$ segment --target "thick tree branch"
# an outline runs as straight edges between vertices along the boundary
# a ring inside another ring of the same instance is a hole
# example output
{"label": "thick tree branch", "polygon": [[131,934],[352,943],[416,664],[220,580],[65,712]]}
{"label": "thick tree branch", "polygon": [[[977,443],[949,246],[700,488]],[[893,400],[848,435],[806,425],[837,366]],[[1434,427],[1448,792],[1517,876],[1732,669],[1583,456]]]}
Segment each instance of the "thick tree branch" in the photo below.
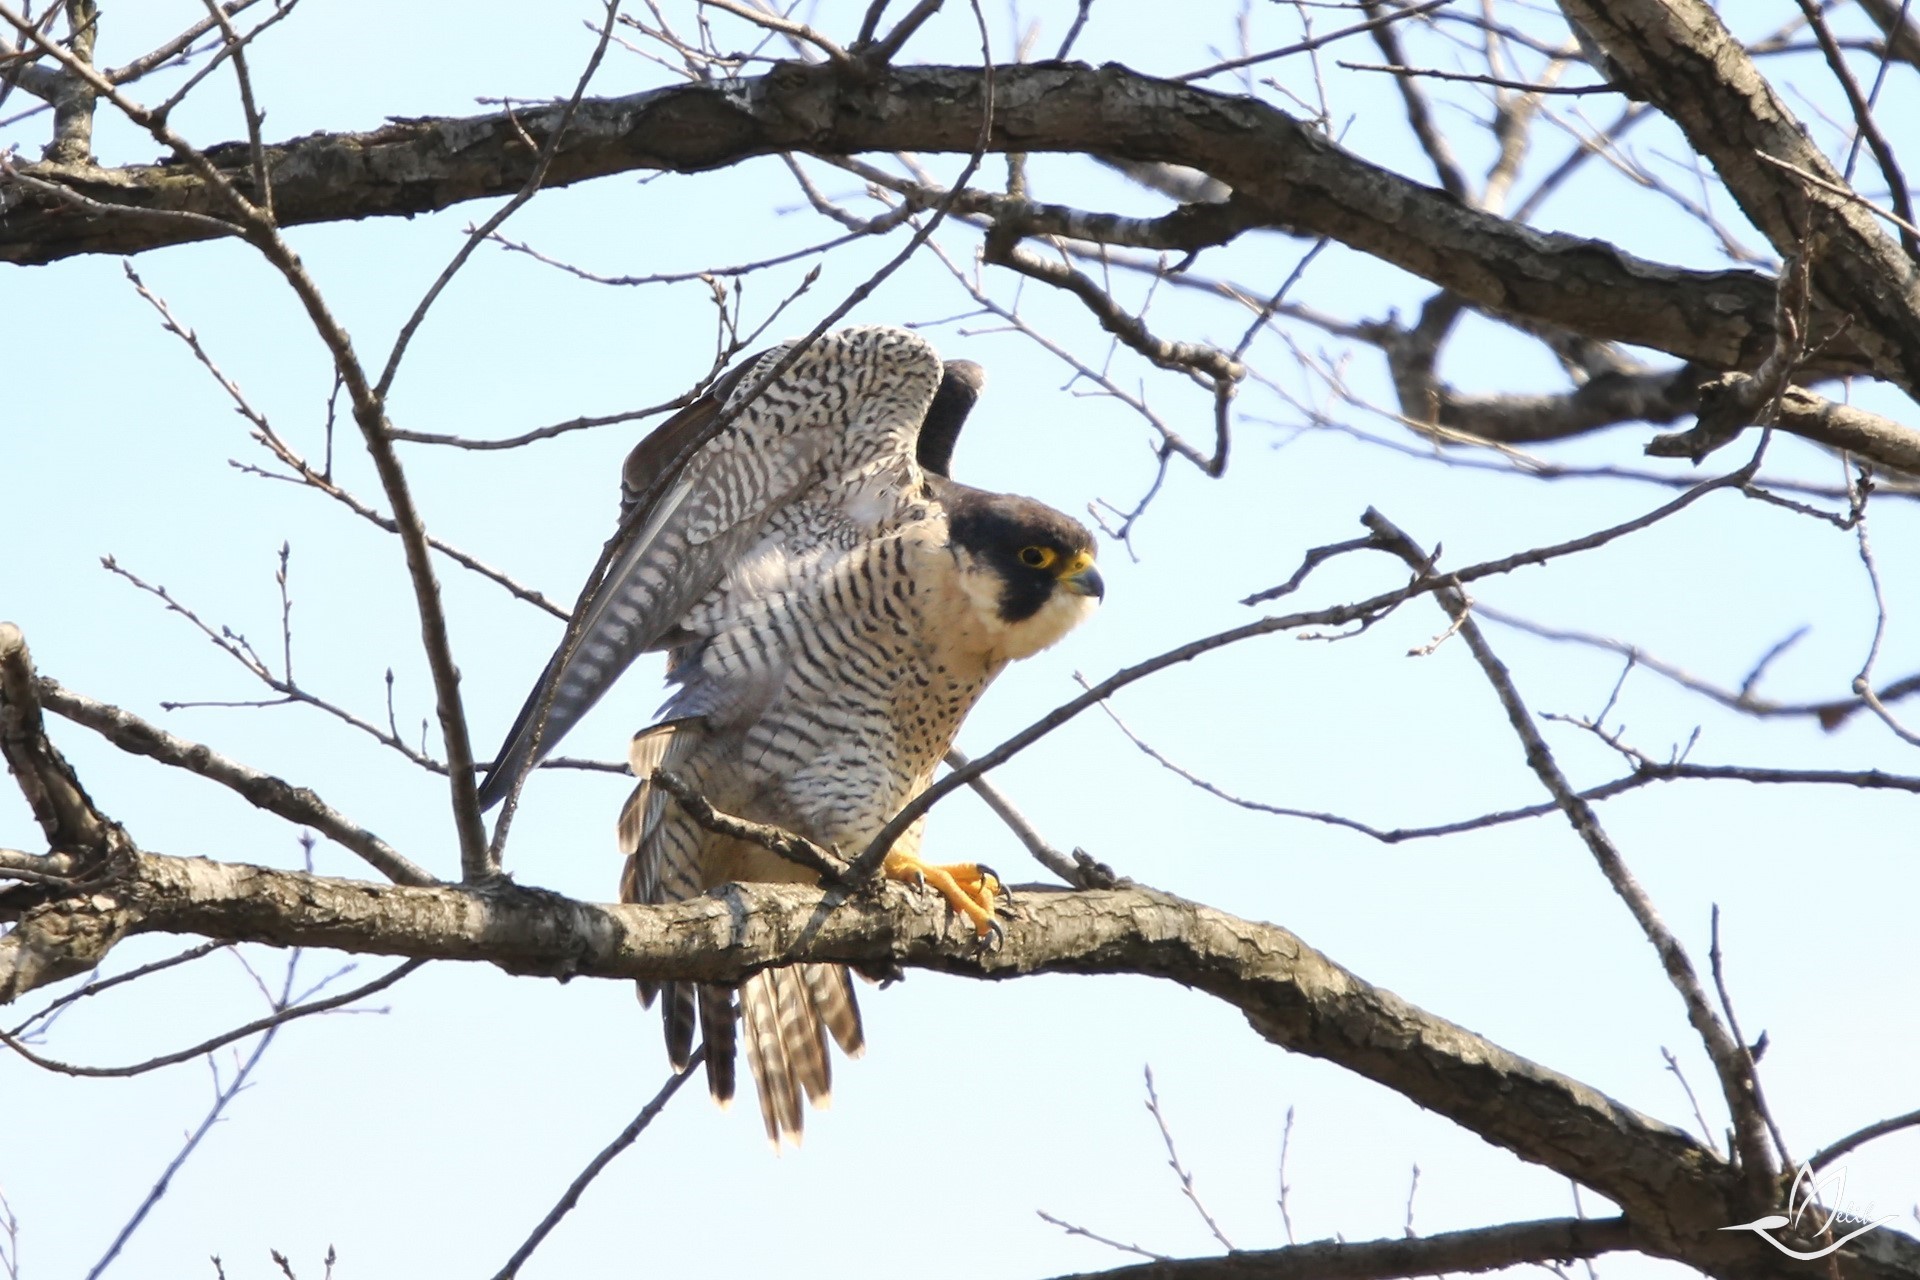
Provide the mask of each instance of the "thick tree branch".
{"label": "thick tree branch", "polygon": [[[71,918],[113,923],[110,928],[429,959],[485,961],[522,974],[735,982],[766,965],[799,961],[894,963],[995,980],[1040,973],[1139,974],[1177,981],[1231,1003],[1271,1043],[1337,1063],[1615,1201],[1633,1222],[1635,1244],[1724,1277],[1796,1277],[1791,1265],[1746,1234],[1718,1231],[1749,1208],[1733,1169],[1690,1137],[1377,988],[1335,964],[1288,932],[1147,889],[1027,893],[1000,949],[981,951],[965,922],[935,914],[903,887],[849,895],[794,886],[732,885],[701,898],[664,906],[602,906],[501,882],[485,886],[386,886],[243,865],[131,852],[115,884],[60,906]],[[1920,1270],[1920,1247],[1884,1232],[1887,1240],[1851,1245],[1845,1259],[1853,1276],[1909,1279]],[[0,996],[23,990],[17,930],[0,938]]]}
{"label": "thick tree branch", "polygon": [[110,824],[95,807],[72,768],[46,736],[39,690],[30,655],[20,629],[10,622],[0,622],[0,753],[53,848],[74,847],[96,852],[103,847]]}
{"label": "thick tree branch", "polygon": [[[1453,290],[1478,307],[1653,348],[1724,369],[1755,364],[1773,345],[1773,284],[1752,272],[1694,272],[1638,260],[1603,242],[1543,233],[1480,211],[1361,159],[1308,126],[1264,104],[1107,66],[1031,64],[996,67],[992,151],[1077,151],[1114,162],[1176,163],[1197,168],[1233,188],[1243,227],[1333,238]],[[762,77],[674,87],[616,99],[584,99],[544,181],[550,187],[643,168],[695,173],[778,152],[802,151],[827,156],[881,150],[970,153],[978,143],[986,74],[969,67],[891,67],[852,83],[823,67],[784,65]],[[317,134],[266,149],[281,225],[415,213],[520,190],[561,113],[559,106],[507,115],[405,120],[362,134]],[[0,261],[43,263],[82,253],[125,253],[205,237],[202,225],[128,217],[76,217],[72,207],[21,182],[0,187]],[[206,177],[185,164],[78,170],[45,164],[21,167],[26,178],[62,186],[96,201],[153,210],[225,213]],[[1902,354],[1848,332],[1822,352],[1819,372],[1874,372],[1920,388]],[[235,143],[208,151],[209,159],[241,187],[250,185],[247,147]],[[1837,315],[1816,322],[1822,334],[1838,328]]]}
{"label": "thick tree branch", "polygon": [[[58,75],[49,100],[54,108],[53,138],[45,151],[45,160],[59,164],[92,165],[92,140],[96,94],[94,88],[80,75],[69,71]],[[65,10],[70,33],[67,47],[76,61],[91,66],[98,32],[99,13],[94,0],[66,0]]]}
{"label": "thick tree branch", "polygon": [[[1826,188],[1847,189],[1842,175],[1817,147],[1705,0],[1562,0],[1567,17],[1598,42],[1649,99],[1679,125],[1699,154],[1710,162],[1741,209],[1785,258],[1807,252],[1815,287],[1827,307],[1855,318],[1849,334],[1882,373],[1910,390],[1920,383],[1920,263],[1882,230],[1872,211]],[[1810,183],[1760,159],[1763,155],[1791,165],[1819,179]],[[1832,331],[1816,321],[1815,332]]]}
{"label": "thick tree branch", "polygon": [[[1765,394],[1763,384],[1750,374],[1729,373],[1709,381],[1698,390],[1702,420],[1717,424],[1750,425],[1773,402],[1773,426],[1810,441],[1847,452],[1888,470],[1920,476],[1920,431],[1870,411],[1833,401],[1801,387],[1787,387],[1775,395]],[[1646,448],[1650,455],[1701,457],[1729,439],[1723,428],[1704,432],[1697,429],[1653,438]]]}

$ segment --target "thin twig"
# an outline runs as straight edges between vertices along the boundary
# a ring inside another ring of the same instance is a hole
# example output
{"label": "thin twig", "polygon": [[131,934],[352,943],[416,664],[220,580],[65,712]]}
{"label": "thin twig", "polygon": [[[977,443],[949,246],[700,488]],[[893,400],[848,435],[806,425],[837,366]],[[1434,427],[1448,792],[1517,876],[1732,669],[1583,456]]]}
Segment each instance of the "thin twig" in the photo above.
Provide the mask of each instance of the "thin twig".
{"label": "thin twig", "polygon": [[168,958],[146,964],[99,981],[93,981],[56,999],[7,1033],[16,1038],[29,1037],[38,1038],[59,1012],[81,999],[99,994],[116,986],[193,961],[235,944],[216,940],[204,942]]}
{"label": "thin twig", "polygon": [[231,23],[219,0],[203,0],[210,18],[219,26],[234,66],[245,121],[256,200],[265,217],[270,220],[274,218],[271,178],[265,159],[265,149],[261,128],[265,115],[257,108],[243,42]]}
{"label": "thin twig", "polygon": [[1159,1254],[1136,1245],[1122,1242],[1070,1223],[1043,1210],[1036,1210],[1037,1216],[1044,1221],[1061,1229],[1069,1235],[1081,1237],[1121,1252],[1135,1255],[1151,1260],[1161,1262],[1170,1261],[1168,1255]]}
{"label": "thin twig", "polygon": [[[1716,1069],[1735,1126],[1736,1146],[1750,1190],[1757,1196],[1769,1194],[1777,1168],[1767,1143],[1765,1122],[1755,1103],[1756,1089],[1747,1053],[1715,1014],[1686,951],[1664,923],[1648,895],[1629,870],[1593,810],[1567,780],[1508,673],[1471,617],[1465,593],[1453,584],[1435,593],[1448,616],[1461,622],[1460,633],[1493,688],[1512,728],[1525,747],[1526,761],[1586,845],[1612,889],[1621,898],[1660,959]],[[1377,534],[1398,543],[1404,560],[1419,574],[1432,558],[1384,517],[1370,511],[1368,525]]]}
{"label": "thin twig", "polygon": [[1920,733],[1910,730],[1896,718],[1874,689],[1872,683],[1873,672],[1887,629],[1889,616],[1886,598],[1869,536],[1867,522],[1863,517],[1857,524],[1856,533],[1859,556],[1867,573],[1876,611],[1874,630],[1868,653],[1858,674],[1853,681],[1853,691],[1869,709],[1897,736],[1911,745],[1920,746]]}
{"label": "thin twig", "polygon": [[1290,1146],[1295,1120],[1295,1107],[1290,1103],[1286,1113],[1278,1165],[1278,1187],[1277,1202],[1289,1246],[1297,1243],[1289,1202],[1291,1190],[1287,1169]]}
{"label": "thin twig", "polygon": [[[1047,842],[1025,817],[997,787],[983,777],[975,777],[971,784],[972,788],[1028,850],[1036,860],[1067,883],[1079,887],[1093,887],[1083,883],[1083,871],[1074,861]],[[949,748],[944,761],[952,769],[966,768],[971,762],[970,758],[957,748]]]}
{"label": "thin twig", "polygon": [[1920,227],[1910,219],[1877,204],[1851,189],[1763,151],[1756,150],[1753,155],[1761,161],[1791,174],[1822,190],[1862,207],[1896,226],[1903,234],[1903,238],[1920,236]]}
{"label": "thin twig", "polygon": [[425,965],[426,959],[414,959],[403,963],[380,978],[337,996],[302,1004],[278,1005],[272,1014],[221,1034],[194,1046],[122,1067],[101,1067],[67,1063],[42,1056],[27,1048],[11,1034],[0,1032],[0,1042],[36,1066],[65,1075],[90,1078],[127,1078],[202,1057],[224,1046],[263,1032],[270,1037],[282,1026],[294,1020],[339,1009],[387,988]]}
{"label": "thin twig", "polygon": [[202,744],[176,736],[124,710],[71,691],[43,676],[37,689],[48,710],[95,731],[122,750],[189,771],[228,787],[256,806],[292,822],[309,826],[356,854],[396,883],[423,885],[438,882],[435,877],[399,853],[379,837],[330,806],[307,788],[296,788],[274,776],[228,758]]}
{"label": "thin twig", "polygon": [[696,1070],[705,1060],[706,1048],[704,1043],[693,1052],[684,1070],[672,1073],[656,1094],[615,1138],[573,1180],[557,1202],[496,1275],[494,1280],[514,1280],[521,1268],[566,1215],[575,1207],[586,1188],[619,1154],[632,1145],[658,1115],[686,1081],[694,1077]]}
{"label": "thin twig", "polygon": [[1660,1052],[1668,1070],[1675,1076],[1687,1098],[1701,1132],[1703,1139],[1717,1154],[1720,1150],[1719,1144],[1701,1109],[1697,1098],[1675,1056],[1667,1047],[1661,1045]]}
{"label": "thin twig", "polygon": [[1374,30],[1389,24],[1426,14],[1447,5],[1452,0],[1423,0],[1423,2],[1303,41],[1264,52],[1222,62],[1174,77],[1175,82],[1194,82],[1227,71],[1314,50],[1350,36]]}
{"label": "thin twig", "polygon": [[649,782],[672,796],[696,824],[716,834],[756,844],[789,861],[815,872],[825,884],[841,884],[845,873],[845,863],[838,853],[797,834],[776,826],[742,818],[718,811],[684,779],[670,770],[656,768]]}
{"label": "thin twig", "polygon": [[563,106],[521,190],[477,228],[471,231],[452,259],[428,289],[400,329],[373,390],[374,396],[384,403],[407,348],[437,298],[481,244],[540,190],[589,84],[603,60],[615,24],[621,0],[607,0],[600,37],[567,103]]}
{"label": "thin twig", "polygon": [[1481,84],[1533,95],[1583,96],[1606,93],[1619,94],[1620,87],[1609,82],[1591,85],[1559,85],[1550,83],[1519,81],[1493,76],[1400,65],[1360,63],[1341,60],[1337,65],[1348,70],[1391,74],[1403,79],[1430,78],[1454,82]]}
{"label": "thin twig", "polygon": [[1121,688],[1165,668],[1237,642],[1286,630],[1373,623],[1410,599],[1486,577],[1602,546],[1666,519],[1714,491],[1741,486],[1751,479],[1759,461],[1759,455],[1738,470],[1706,481],[1648,513],[1594,533],[1473,565],[1442,578],[1422,577],[1398,589],[1349,604],[1265,618],[1183,644],[1116,673],[1009,738],[965,768],[953,771],[904,805],[868,845],[848,872],[856,880],[871,876],[888,850],[906,828],[952,791],[1001,764]]}
{"label": "thin twig", "polygon": [[1920,1126],[1920,1109],[1870,1124],[1818,1151],[1807,1162],[1809,1168],[1816,1172],[1870,1141],[1906,1129]]}
{"label": "thin twig", "polygon": [[1199,1215],[1215,1239],[1231,1253],[1235,1248],[1197,1194],[1193,1177],[1180,1160],[1170,1128],[1160,1106],[1150,1065],[1143,1068],[1147,1097],[1146,1106],[1156,1123],[1167,1152],[1169,1166],[1175,1173],[1181,1185],[1183,1193]]}
{"label": "thin twig", "polygon": [[1743,1056],[1751,1086],[1751,1105],[1767,1126],[1782,1168],[1793,1168],[1795,1164],[1765,1096],[1759,1076],[1758,1061],[1766,1039],[1764,1030],[1756,1044],[1750,1044],[1742,1032],[1726,978],[1720,934],[1720,908],[1716,902],[1711,909],[1709,957],[1710,969],[1722,1011],[1739,1053]]}
{"label": "thin twig", "polygon": [[[211,16],[198,21],[176,36],[121,67],[105,71],[105,79],[117,85],[133,82],[178,57],[189,55],[193,43],[215,28],[216,20]],[[219,9],[227,19],[236,16],[260,0],[227,0]]]}

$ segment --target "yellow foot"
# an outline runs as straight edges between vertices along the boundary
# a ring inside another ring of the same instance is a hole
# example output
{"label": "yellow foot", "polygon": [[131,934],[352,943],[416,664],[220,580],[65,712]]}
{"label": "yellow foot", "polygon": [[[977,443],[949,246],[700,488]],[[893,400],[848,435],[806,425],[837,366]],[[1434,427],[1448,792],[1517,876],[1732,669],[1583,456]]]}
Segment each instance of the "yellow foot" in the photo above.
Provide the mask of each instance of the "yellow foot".
{"label": "yellow foot", "polygon": [[890,851],[883,865],[883,875],[892,880],[931,887],[942,895],[950,906],[970,918],[980,938],[1004,934],[1003,927],[996,918],[996,901],[1005,891],[997,876],[988,868],[974,864],[933,865],[912,856]]}

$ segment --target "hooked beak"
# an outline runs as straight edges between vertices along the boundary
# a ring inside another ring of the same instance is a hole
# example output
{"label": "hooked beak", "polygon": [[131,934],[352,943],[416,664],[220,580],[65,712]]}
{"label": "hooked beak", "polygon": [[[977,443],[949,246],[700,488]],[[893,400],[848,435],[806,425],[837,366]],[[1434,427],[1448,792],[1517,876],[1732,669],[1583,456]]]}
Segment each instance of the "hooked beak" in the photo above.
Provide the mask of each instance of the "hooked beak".
{"label": "hooked beak", "polygon": [[1089,558],[1085,565],[1072,572],[1061,577],[1060,584],[1067,590],[1075,594],[1099,600],[1104,598],[1104,582]]}

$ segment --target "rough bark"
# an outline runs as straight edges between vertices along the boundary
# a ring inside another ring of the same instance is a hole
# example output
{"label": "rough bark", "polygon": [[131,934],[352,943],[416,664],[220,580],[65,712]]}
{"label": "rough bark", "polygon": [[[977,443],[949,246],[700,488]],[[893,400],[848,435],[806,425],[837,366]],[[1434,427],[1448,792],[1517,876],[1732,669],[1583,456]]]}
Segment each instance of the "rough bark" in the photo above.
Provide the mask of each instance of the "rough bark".
{"label": "rough bark", "polygon": [[[989,145],[995,151],[1078,152],[1113,161],[1182,164],[1230,185],[1234,198],[1195,222],[1195,243],[1218,243],[1255,228],[1333,238],[1454,291],[1478,307],[1657,349],[1719,368],[1751,366],[1774,345],[1773,286],[1755,272],[1695,271],[1640,260],[1604,242],[1542,232],[1460,204],[1444,193],[1375,166],[1271,106],[1109,66],[1043,63],[994,69],[995,126]],[[978,67],[888,67],[862,83],[839,77],[830,68],[784,65],[761,77],[582,102],[545,182],[555,186],[642,168],[694,173],[781,151],[836,154],[870,151],[970,152],[977,141],[985,77]],[[557,108],[471,117],[397,120],[369,133],[314,134],[265,149],[278,215],[284,225],[418,213],[520,189],[560,112]],[[168,217],[177,212],[219,217],[224,210],[206,184],[184,164],[106,168],[22,165],[21,174],[96,202],[133,207],[146,215],[99,215],[37,187],[0,183],[0,261],[41,264],[84,253],[127,253],[208,237],[208,223]],[[1901,351],[1876,341],[1868,354],[1848,333],[1821,353],[1821,371],[1872,372],[1920,388]],[[252,187],[248,147],[224,143],[208,155],[242,190]]]}
{"label": "rough bark", "polygon": [[[1920,265],[1883,230],[1876,216],[1858,200],[1839,194],[1850,189],[1712,9],[1701,0],[1564,0],[1566,16],[1599,43],[1641,92],[1680,126],[1697,152],[1713,165],[1731,197],[1784,257],[1806,252],[1815,288],[1828,311],[1853,317],[1847,331],[1878,371],[1911,392],[1920,384]],[[1765,161],[1767,155],[1817,179],[1813,182]],[[1815,324],[1815,333],[1824,336],[1832,326]]]}
{"label": "rough bark", "polygon": [[52,847],[75,847],[100,852],[106,843],[106,824],[71,767],[46,736],[31,657],[20,629],[12,622],[0,622],[0,752]]}
{"label": "rough bark", "polygon": [[[991,979],[1047,973],[1148,975],[1202,990],[1240,1009],[1257,1032],[1276,1045],[1335,1062],[1611,1199],[1629,1216],[1638,1246],[1725,1276],[1786,1275],[1762,1244],[1717,1229],[1750,1216],[1735,1171],[1691,1137],[1371,985],[1323,956],[1290,932],[1140,887],[1071,892],[1027,892],[999,950],[981,951],[964,923],[938,915],[903,888],[853,895],[789,886],[729,886],[701,899],[658,907],[592,904],[504,882],[489,886],[388,886],[231,863],[129,851],[111,881],[75,898],[31,907],[20,928],[0,939],[0,993],[17,994],[31,984],[22,962],[46,965],[44,953],[25,954],[21,934],[57,911],[74,937],[157,931],[271,945],[328,947],[359,953],[492,963],[511,972],[543,976],[737,981],[761,967],[798,960],[896,964]],[[1920,1273],[1920,1248],[1898,1240],[1853,1252],[1849,1275],[1890,1277]],[[25,855],[0,849],[0,863],[19,866]]]}

